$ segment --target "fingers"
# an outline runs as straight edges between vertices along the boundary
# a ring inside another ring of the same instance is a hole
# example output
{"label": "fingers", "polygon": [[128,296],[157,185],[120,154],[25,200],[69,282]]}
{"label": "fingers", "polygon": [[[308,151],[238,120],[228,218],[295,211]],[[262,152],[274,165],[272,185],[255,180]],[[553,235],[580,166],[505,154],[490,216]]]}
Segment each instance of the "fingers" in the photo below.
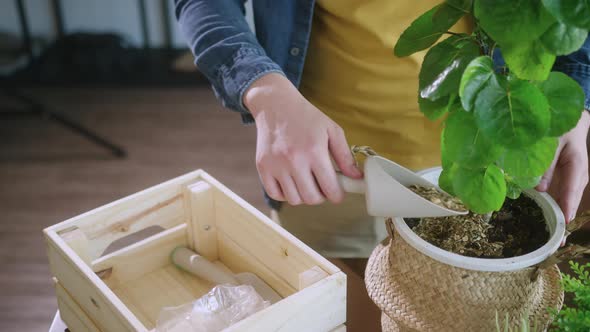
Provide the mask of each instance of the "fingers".
{"label": "fingers", "polygon": [[293,178],[289,174],[285,174],[278,179],[279,183],[280,183],[281,189],[288,203],[295,206],[301,204],[302,204],[303,200],[299,194],[298,189]]}
{"label": "fingers", "polygon": [[312,169],[318,184],[321,190],[326,198],[333,203],[340,203],[344,198],[344,193],[339,183],[333,166],[329,158],[325,157],[318,160],[313,164]]}
{"label": "fingers", "polygon": [[310,162],[314,167],[306,166],[309,162],[305,161],[292,162],[290,166],[283,168],[283,170],[289,169],[289,171],[275,177],[267,173],[261,174],[262,181],[268,195],[272,198],[278,201],[286,201],[292,205],[306,204],[309,205],[317,205],[323,203],[326,198],[334,203],[339,203],[344,199],[344,194],[340,186],[334,169],[326,152],[318,156],[312,158]]}
{"label": "fingers", "polygon": [[560,186],[558,190],[558,203],[562,209],[567,222],[571,221],[575,216],[583,194],[583,192],[588,182],[588,176],[587,157],[578,155],[569,157],[567,153],[565,153],[564,160],[561,165],[558,166],[558,170],[560,179]]}
{"label": "fingers", "polygon": [[562,209],[567,222],[571,221],[575,216],[582,197],[584,186],[579,185],[583,175],[578,168],[572,164],[568,164],[568,166],[564,168],[562,174],[563,178],[559,192],[558,203]]}
{"label": "fingers", "polygon": [[561,143],[556,151],[552,164],[542,177],[539,183],[535,189],[541,192],[544,192],[548,191],[551,183],[552,182],[555,170],[562,148]]}
{"label": "fingers", "polygon": [[[330,165],[332,173],[335,173],[329,159],[329,155],[326,142],[324,150],[318,149],[306,149],[301,151],[274,155],[269,158],[268,156],[257,158],[257,168],[266,191],[269,197],[278,201],[286,201],[292,205],[306,204],[309,205],[318,205],[325,201],[323,190],[319,187],[310,164],[321,161]],[[333,184],[325,184],[326,188],[338,188],[338,184],[334,174]],[[322,179],[327,178],[323,174]],[[324,184],[327,181],[322,180]]]}
{"label": "fingers", "polygon": [[324,196],[320,190],[312,173],[311,169],[307,168],[303,170],[293,170],[292,174],[296,183],[297,188],[302,199],[305,204],[310,205],[317,205],[323,203],[325,199]]}
{"label": "fingers", "polygon": [[320,204],[324,201],[324,197],[320,191],[310,171],[309,174],[305,175],[300,172],[293,172],[294,179],[290,174],[286,174],[280,177],[280,180],[276,180],[273,176],[266,175],[262,181],[267,194],[271,198],[277,201],[286,201],[291,205],[298,205],[304,203],[310,205],[315,205]]}
{"label": "fingers", "polygon": [[329,150],[337,165],[343,174],[349,177],[356,178],[362,178],[362,172],[356,167],[354,158],[351,153],[343,131],[340,127],[335,126],[328,130],[329,140]]}
{"label": "fingers", "polygon": [[261,180],[267,194],[271,198],[277,201],[285,201],[285,197],[277,180],[269,174],[265,173],[260,173]]}
{"label": "fingers", "polygon": [[545,192],[548,190],[553,179],[554,174],[556,165],[557,158],[556,158],[551,165],[549,169],[545,172],[536,188],[536,190],[540,191],[541,192]]}

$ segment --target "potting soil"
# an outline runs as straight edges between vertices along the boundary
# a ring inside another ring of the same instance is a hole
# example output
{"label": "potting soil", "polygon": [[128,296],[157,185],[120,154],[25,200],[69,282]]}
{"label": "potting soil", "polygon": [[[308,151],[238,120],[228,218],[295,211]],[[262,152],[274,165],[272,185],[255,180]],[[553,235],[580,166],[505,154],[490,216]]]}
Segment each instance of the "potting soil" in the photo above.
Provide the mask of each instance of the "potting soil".
{"label": "potting soil", "polygon": [[527,254],[539,248],[549,240],[549,234],[541,208],[530,198],[523,195],[514,200],[507,198],[501,210],[488,215],[480,215],[471,212],[467,215],[418,219],[414,218],[405,218],[406,222],[411,229],[424,240],[442,249],[469,257],[490,258],[507,258]]}

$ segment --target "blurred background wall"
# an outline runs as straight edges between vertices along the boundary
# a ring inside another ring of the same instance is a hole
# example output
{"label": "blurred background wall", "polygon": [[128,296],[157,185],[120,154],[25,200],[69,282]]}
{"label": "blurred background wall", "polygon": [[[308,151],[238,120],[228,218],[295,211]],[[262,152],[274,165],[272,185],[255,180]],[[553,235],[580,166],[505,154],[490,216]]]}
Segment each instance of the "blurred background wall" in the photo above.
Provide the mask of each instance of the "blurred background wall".
{"label": "blurred background wall", "polygon": [[[116,32],[126,36],[134,45],[139,46],[143,45],[140,13],[137,0],[61,0],[65,32],[83,31],[102,32]],[[53,14],[47,15],[52,12],[52,0],[28,0],[24,2],[27,12],[27,16],[31,24],[31,34],[44,40],[51,40],[57,37],[57,27]],[[164,47],[166,42],[165,38],[164,15],[168,15],[169,21],[174,22],[173,6],[172,1],[149,0],[144,2],[149,23],[148,27],[150,34],[148,45],[154,47]],[[15,2],[8,0],[1,0],[6,3],[0,14],[0,30],[16,34],[20,34]],[[185,43],[176,24],[171,24],[172,38],[171,42],[174,47],[184,47]],[[161,10],[164,5],[166,11]]]}
{"label": "blurred background wall", "polygon": [[[79,83],[80,79],[72,80],[72,72],[81,71],[75,65],[84,62],[83,70],[91,70],[93,65],[106,66],[98,61],[92,63],[93,59],[89,55],[102,56],[103,62],[119,62],[123,64],[130,81],[144,82],[146,77],[138,78],[128,72],[135,70],[137,74],[147,73],[145,67],[157,68],[168,67],[169,62],[174,61],[186,71],[195,69],[175,17],[173,0],[1,0],[0,5],[0,75],[10,75],[21,82],[30,83],[46,82]],[[85,82],[123,83],[113,77],[108,78],[109,73],[104,71],[85,78]],[[67,76],[48,77],[48,72],[55,71],[55,63],[58,57],[69,65],[66,72]],[[110,58],[99,52],[113,46],[123,49],[125,55],[114,55]],[[247,21],[254,31],[251,1],[245,3]],[[156,82],[161,85],[169,80],[160,79],[161,74],[157,74]],[[185,57],[180,59],[181,51],[185,51]],[[28,73],[21,72],[28,68]],[[153,79],[154,70],[150,73]]]}
{"label": "blurred background wall", "polygon": [[[143,46],[143,41],[141,27],[141,15],[138,9],[140,1],[136,0],[61,0],[61,5],[63,12],[64,25],[66,32],[82,31],[105,32],[117,32],[126,36],[135,46]],[[171,31],[171,38],[170,42],[173,47],[184,48],[186,44],[175,21],[173,6],[173,0],[143,0],[148,20],[148,28],[150,32],[148,45],[152,47],[163,47],[167,44],[165,23],[166,17],[173,23],[170,27]],[[57,38],[57,26],[53,12],[53,0],[23,0],[24,5],[27,10],[27,17],[31,24],[31,32],[33,36],[45,40],[51,40]],[[0,0],[0,31],[11,33],[16,35],[20,34],[17,13],[16,2],[12,0]],[[249,23],[253,26],[251,7],[251,0],[246,3],[247,13],[246,17]]]}

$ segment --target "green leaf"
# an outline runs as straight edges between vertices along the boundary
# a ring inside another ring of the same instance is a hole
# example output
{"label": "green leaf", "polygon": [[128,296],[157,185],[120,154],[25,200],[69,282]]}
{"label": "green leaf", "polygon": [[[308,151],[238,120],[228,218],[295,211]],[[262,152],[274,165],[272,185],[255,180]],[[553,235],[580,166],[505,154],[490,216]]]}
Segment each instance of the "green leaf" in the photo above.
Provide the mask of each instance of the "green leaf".
{"label": "green leaf", "polygon": [[438,119],[448,112],[456,96],[446,96],[436,100],[432,101],[422,98],[419,95],[419,100],[418,100],[420,111],[429,119],[434,121]]}
{"label": "green leaf", "polygon": [[428,99],[433,101],[453,93],[457,92],[462,75],[465,68],[473,59],[479,55],[479,48],[470,36],[464,35],[450,37],[430,49],[424,59],[419,75],[419,90],[421,98]]}
{"label": "green leaf", "polygon": [[539,87],[547,99],[549,104],[551,117],[548,134],[550,136],[558,137],[567,132],[575,126],[579,120],[584,109],[585,93],[578,83],[567,75],[560,72],[551,72],[547,80],[538,84]]}
{"label": "green leaf", "polygon": [[566,55],[574,52],[581,48],[585,41],[588,35],[588,30],[564,24],[560,22],[556,22],[541,36],[541,41],[548,51],[556,55]]}
{"label": "green leaf", "polygon": [[542,0],[543,3],[547,10],[562,22],[567,24],[590,30],[590,0]]}
{"label": "green leaf", "polygon": [[439,177],[438,183],[440,188],[445,191],[451,195],[455,195],[453,188],[452,181],[452,177],[458,166],[448,157],[448,153],[445,149],[444,127],[441,133],[441,163],[443,169]]}
{"label": "green leaf", "polygon": [[521,189],[516,183],[506,180],[506,184],[507,190],[506,196],[512,199],[516,199],[521,195],[522,191]]}
{"label": "green leaf", "polygon": [[497,143],[510,148],[516,148],[525,147],[534,143],[546,135],[549,127],[550,115],[548,101],[540,90],[534,85],[526,81],[515,79],[508,80],[501,76],[496,75],[488,81],[478,95],[475,104],[475,116],[477,125],[487,138]]}
{"label": "green leaf", "polygon": [[444,136],[443,145],[447,157],[460,165],[472,168],[483,167],[495,161],[502,153],[502,147],[498,146],[481,134],[475,122],[474,115],[461,109],[455,111],[450,114],[445,123]]}
{"label": "green leaf", "polygon": [[502,55],[511,72],[515,74],[520,78],[524,79],[541,81],[546,80],[551,70],[556,58],[556,56],[548,51],[540,40],[536,40],[526,43],[525,42],[507,45],[502,47]]}
{"label": "green leaf", "polygon": [[399,57],[404,57],[425,49],[431,46],[450,28],[465,14],[463,10],[458,9],[446,4],[440,4],[431,9],[416,19],[401,35],[394,48],[394,54]]}
{"label": "green leaf", "polygon": [[534,177],[511,177],[511,181],[518,185],[520,188],[524,189],[528,189],[536,187],[539,183],[541,179],[541,176],[536,176]]}
{"label": "green leaf", "polygon": [[484,31],[503,47],[509,44],[517,44],[530,42],[537,39],[555,22],[555,18],[550,15],[544,7],[540,5],[538,0],[476,0],[474,6],[474,13]]}
{"label": "green leaf", "polygon": [[490,56],[481,56],[476,58],[470,62],[464,71],[460,81],[459,94],[464,109],[468,111],[472,111],[477,95],[487,83],[489,79],[493,77],[494,74],[493,61]]}
{"label": "green leaf", "polygon": [[469,169],[460,167],[453,175],[453,188],[456,194],[469,209],[476,213],[482,214],[498,210],[502,207],[507,191],[505,179],[501,169],[494,165],[491,165],[485,169]]}
{"label": "green leaf", "polygon": [[454,196],[455,194],[453,187],[453,183],[452,180],[456,171],[457,171],[458,167],[456,164],[450,164],[449,166],[445,167],[443,167],[443,169],[439,177],[438,182],[440,188],[449,194]]}
{"label": "green leaf", "polygon": [[446,0],[445,2],[449,5],[455,8],[460,9],[466,12],[468,12],[471,10],[472,6],[473,0]]}
{"label": "green leaf", "polygon": [[507,197],[514,199],[519,197],[523,190],[533,188],[540,182],[541,177],[520,178],[516,178],[509,174],[505,172],[505,180],[507,184]]}
{"label": "green leaf", "polygon": [[441,144],[441,164],[443,169],[451,167],[454,163],[449,157],[447,151],[445,150],[446,148],[444,133],[444,128],[442,129],[440,138]]}
{"label": "green leaf", "polygon": [[546,137],[531,146],[517,149],[506,149],[497,162],[498,166],[504,169],[505,172],[516,178],[526,179],[535,178],[543,175],[549,167],[553,161],[558,144],[558,138]]}

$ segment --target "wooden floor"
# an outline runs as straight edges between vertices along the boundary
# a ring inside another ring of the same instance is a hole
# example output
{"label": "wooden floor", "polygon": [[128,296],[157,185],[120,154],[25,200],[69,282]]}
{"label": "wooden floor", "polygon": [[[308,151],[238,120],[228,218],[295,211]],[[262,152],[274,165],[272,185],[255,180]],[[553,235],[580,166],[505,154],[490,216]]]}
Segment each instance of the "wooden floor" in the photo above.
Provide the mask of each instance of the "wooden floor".
{"label": "wooden floor", "polygon": [[[198,168],[203,168],[257,207],[265,210],[254,162],[255,127],[242,125],[238,115],[221,110],[208,88],[190,88],[169,90],[89,90],[61,89],[32,91],[32,94],[80,122],[125,147],[130,155],[125,160],[113,159],[108,153],[58,125],[33,116],[0,115],[0,331],[46,331],[56,310],[56,305],[41,232],[43,228],[114,200]],[[0,98],[0,107],[9,105],[8,101]]]}

